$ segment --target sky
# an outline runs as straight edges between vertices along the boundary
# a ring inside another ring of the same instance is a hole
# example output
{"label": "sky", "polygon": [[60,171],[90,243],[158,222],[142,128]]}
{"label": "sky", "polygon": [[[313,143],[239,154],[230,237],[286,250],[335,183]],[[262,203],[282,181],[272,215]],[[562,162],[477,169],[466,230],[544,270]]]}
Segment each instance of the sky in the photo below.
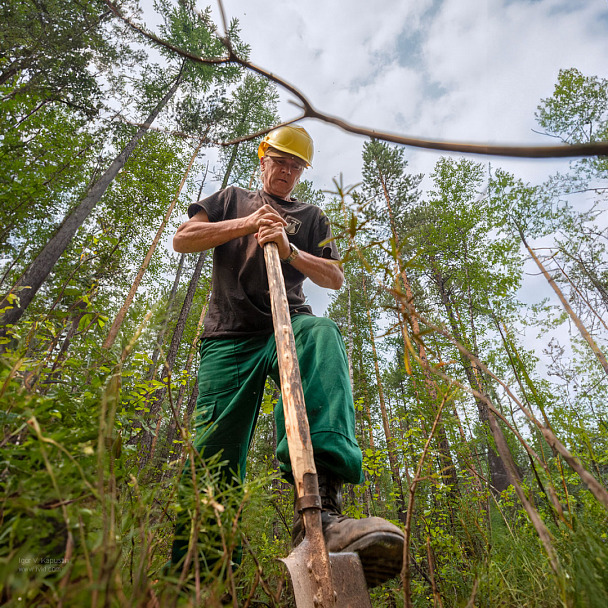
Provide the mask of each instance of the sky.
{"label": "sky", "polygon": [[[378,0],[374,1],[348,0],[223,0],[227,19],[239,19],[242,39],[251,46],[250,60],[296,86],[317,109],[360,126],[414,137],[483,143],[551,145],[555,140],[538,133],[534,115],[541,100],[551,96],[560,70],[575,67],[587,75],[608,76],[608,0]],[[335,126],[308,119],[301,122],[315,140],[315,158],[306,175],[318,189],[332,189],[332,180],[342,174],[345,184],[355,184],[361,180],[361,155],[364,138],[343,132]],[[554,171],[567,169],[568,161],[526,160],[471,156],[476,160],[505,168],[528,182],[538,183]],[[441,153],[408,147],[406,155],[411,171],[429,176]],[[316,314],[322,314],[328,302],[327,293],[306,283],[306,289]],[[285,120],[298,116],[298,109],[289,102],[294,97],[279,88],[281,117]],[[211,2],[215,22],[222,28],[218,4]]]}
{"label": "sky", "polygon": [[[316,108],[360,126],[414,137],[483,143],[553,145],[553,139],[539,133],[534,114],[541,100],[552,95],[560,69],[575,67],[586,75],[608,76],[608,0],[388,0],[372,2],[359,0],[320,0],[294,1],[224,0],[227,19],[238,18],[243,39],[251,46],[250,60],[299,88]],[[342,174],[345,184],[355,184],[361,180],[361,153],[365,139],[309,118],[301,122],[315,140],[315,160],[306,176],[319,188],[332,190],[332,180]],[[567,170],[569,161],[526,160],[474,156],[470,158],[507,169],[526,181],[538,183],[557,170]],[[408,147],[406,155],[412,172],[430,174],[441,153]],[[308,284],[306,290],[318,315],[328,304],[327,293]],[[298,116],[298,110],[289,100],[294,98],[279,89],[281,96],[279,110],[283,120]],[[217,23],[221,23],[217,4],[211,4]]]}
{"label": "sky", "polygon": [[[555,141],[532,131],[537,128],[533,115],[541,99],[551,95],[560,69],[574,67],[589,75],[605,75],[608,70],[608,0],[401,0],[397,1],[325,0],[290,1],[224,0],[227,17],[239,19],[243,38],[251,47],[250,60],[297,86],[318,109],[358,125],[413,136],[484,143],[526,143],[549,146]],[[332,178],[342,173],[347,183],[359,181],[363,138],[344,133],[337,128],[311,119],[302,122],[315,139],[315,163],[309,177],[324,187],[331,185]],[[407,156],[413,171],[430,173],[439,153],[409,149]],[[508,164],[525,177],[534,177],[543,161],[516,161]],[[297,116],[298,110],[289,103],[290,95],[281,94],[280,115],[285,119]],[[217,3],[211,5],[218,23]]]}

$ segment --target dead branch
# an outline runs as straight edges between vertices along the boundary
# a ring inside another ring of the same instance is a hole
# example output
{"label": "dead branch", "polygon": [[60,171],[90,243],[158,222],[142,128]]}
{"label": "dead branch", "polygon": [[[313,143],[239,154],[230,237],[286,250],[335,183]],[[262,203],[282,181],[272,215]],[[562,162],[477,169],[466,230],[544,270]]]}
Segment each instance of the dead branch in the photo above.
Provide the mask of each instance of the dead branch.
{"label": "dead branch", "polygon": [[[220,39],[227,51],[227,56],[215,58],[202,57],[180,48],[160,38],[124,16],[111,0],[104,0],[113,13],[130,27],[148,39],[196,63],[207,65],[236,64],[273,82],[296,97],[299,103],[292,102],[303,111],[299,117],[264,130],[225,142],[214,142],[218,145],[227,146],[254,139],[281,125],[290,123],[306,118],[316,119],[338,127],[344,131],[375,139],[402,145],[426,149],[471,154],[527,158],[565,158],[595,156],[608,156],[608,141],[590,143],[554,146],[493,145],[446,141],[413,137],[375,130],[353,124],[315,109],[307,97],[297,88],[284,79],[249,61],[242,59],[234,52],[227,33]],[[225,17],[222,1],[218,0],[225,28]]]}
{"label": "dead branch", "polygon": [[547,271],[526,240],[522,228],[517,224],[515,224],[519,232],[521,240],[536,264],[558,297],[564,308],[572,320],[575,324],[581,335],[586,341],[608,375],[608,360],[580,319],[573,310],[552,276]]}

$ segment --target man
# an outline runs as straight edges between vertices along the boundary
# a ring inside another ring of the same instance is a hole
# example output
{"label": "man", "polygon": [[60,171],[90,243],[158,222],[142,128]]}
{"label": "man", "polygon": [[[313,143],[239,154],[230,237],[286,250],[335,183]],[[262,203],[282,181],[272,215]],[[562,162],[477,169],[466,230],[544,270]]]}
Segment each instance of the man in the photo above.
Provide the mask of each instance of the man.
{"label": "man", "polygon": [[[245,478],[247,453],[252,439],[267,375],[279,382],[278,367],[263,246],[269,242],[276,242],[283,268],[321,494],[323,528],[329,552],[358,551],[370,587],[398,574],[402,566],[403,534],[397,527],[380,518],[353,520],[342,515],[341,483],[362,483],[361,453],[355,437],[355,416],[344,342],[333,320],[314,317],[301,288],[306,277],[324,288],[339,289],[345,280],[327,217],[316,206],[296,201],[290,196],[304,169],[312,164],[313,140],[301,126],[285,126],[272,131],[261,143],[258,150],[263,188],[253,193],[233,186],[189,206],[189,219],[179,227],[173,241],[175,251],[189,253],[214,248],[212,290],[202,338],[194,447],[206,458],[221,452],[226,480]],[[280,399],[275,411],[277,427],[277,454],[283,475],[292,482],[282,403]],[[292,535],[294,544],[303,540],[301,517],[296,512]],[[186,548],[176,537],[171,561],[177,565]]]}

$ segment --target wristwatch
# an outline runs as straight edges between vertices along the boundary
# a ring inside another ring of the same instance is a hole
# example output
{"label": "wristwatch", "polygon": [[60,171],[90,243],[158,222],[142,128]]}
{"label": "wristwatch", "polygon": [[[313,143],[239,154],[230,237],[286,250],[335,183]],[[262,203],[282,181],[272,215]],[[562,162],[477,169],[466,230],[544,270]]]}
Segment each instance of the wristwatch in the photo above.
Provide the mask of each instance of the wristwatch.
{"label": "wristwatch", "polygon": [[282,262],[291,264],[298,256],[300,252],[299,253],[299,249],[291,242],[289,243],[290,247],[290,253],[287,258],[285,258],[281,260]]}

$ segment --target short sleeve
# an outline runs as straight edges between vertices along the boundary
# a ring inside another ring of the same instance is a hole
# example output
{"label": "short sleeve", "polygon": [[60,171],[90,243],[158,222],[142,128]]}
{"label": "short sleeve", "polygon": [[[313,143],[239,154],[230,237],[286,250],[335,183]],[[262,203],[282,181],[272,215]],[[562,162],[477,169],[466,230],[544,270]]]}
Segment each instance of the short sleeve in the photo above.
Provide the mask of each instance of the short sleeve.
{"label": "short sleeve", "polygon": [[188,217],[191,218],[203,209],[206,212],[210,222],[217,222],[223,220],[226,214],[226,202],[227,198],[226,194],[226,190],[221,190],[208,197],[197,202],[190,204],[188,208]]}
{"label": "short sleeve", "polygon": [[325,214],[320,210],[314,237],[313,249],[319,257],[327,259],[340,260],[340,256],[331,228],[329,220]]}

